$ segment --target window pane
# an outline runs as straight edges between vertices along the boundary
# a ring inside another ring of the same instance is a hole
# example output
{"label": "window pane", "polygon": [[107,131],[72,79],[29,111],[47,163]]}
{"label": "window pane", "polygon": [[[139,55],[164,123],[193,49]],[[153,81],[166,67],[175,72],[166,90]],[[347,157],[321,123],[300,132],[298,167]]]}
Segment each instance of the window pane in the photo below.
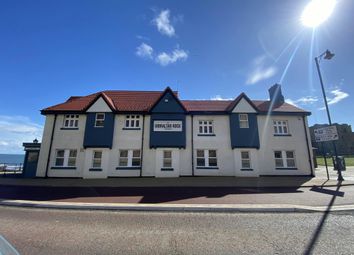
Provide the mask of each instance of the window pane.
{"label": "window pane", "polygon": [[248,127],[248,122],[246,121],[240,121],[240,128],[248,128],[249,126]]}
{"label": "window pane", "polygon": [[197,157],[204,157],[204,150],[197,150]]}
{"label": "window pane", "polygon": [[209,166],[217,166],[217,159],[215,158],[209,158]]}
{"label": "window pane", "polygon": [[286,151],[286,157],[289,158],[294,158],[294,152],[292,151]]}
{"label": "window pane", "polygon": [[64,164],[64,158],[56,158],[56,160],[55,165],[58,166],[63,166]]}
{"label": "window pane", "polygon": [[209,157],[216,157],[216,150],[209,150]]}
{"label": "window pane", "polygon": [[130,121],[128,120],[125,121],[125,126],[128,127],[129,127],[129,125]]}
{"label": "window pane", "polygon": [[135,127],[139,127],[140,123],[139,120],[136,120],[136,122]]}
{"label": "window pane", "polygon": [[96,168],[102,167],[101,166],[101,160],[99,159],[94,159],[93,163],[93,167]]}
{"label": "window pane", "polygon": [[96,119],[99,120],[104,120],[105,116],[105,114],[101,113],[103,114],[96,114]]}
{"label": "window pane", "polygon": [[78,120],[75,120],[75,122],[74,126],[77,127],[78,127]]}
{"label": "window pane", "polygon": [[128,157],[128,150],[120,150],[120,157]]}
{"label": "window pane", "polygon": [[73,158],[69,158],[68,161],[68,166],[75,166],[76,164],[76,158],[75,157]]}
{"label": "window pane", "polygon": [[74,120],[72,118],[70,121],[70,125],[69,123],[70,127],[73,127],[74,123]]}
{"label": "window pane", "polygon": [[206,125],[204,127],[204,133],[208,133],[208,129]]}
{"label": "window pane", "polygon": [[240,120],[247,121],[248,119],[248,115],[244,114],[240,114],[239,117]]}
{"label": "window pane", "polygon": [[122,166],[127,166],[128,164],[128,158],[120,158],[119,161],[119,165]]}
{"label": "window pane", "polygon": [[282,154],[281,151],[275,151],[274,154],[275,158],[282,158]]}
{"label": "window pane", "polygon": [[96,120],[95,126],[98,127],[104,127],[104,121],[102,120]]}
{"label": "window pane", "polygon": [[66,118],[64,126],[67,127],[69,126],[69,120],[67,119]]}
{"label": "window pane", "polygon": [[77,155],[77,150],[70,150],[69,157],[76,157]]}
{"label": "window pane", "polygon": [[172,160],[170,159],[164,159],[163,162],[163,167],[170,168],[172,167]]}
{"label": "window pane", "polygon": [[163,153],[165,159],[166,158],[171,158],[172,156],[171,157],[172,153],[171,151],[164,151],[164,155]]}
{"label": "window pane", "polygon": [[288,132],[287,127],[285,125],[283,128],[284,133],[287,134]]}
{"label": "window pane", "polygon": [[249,157],[249,152],[248,151],[245,151],[241,152],[241,158],[244,159],[248,159]]}
{"label": "window pane", "polygon": [[197,166],[205,166],[205,159],[203,158],[197,158]]}
{"label": "window pane", "polygon": [[199,133],[203,133],[203,127],[201,126],[199,126]]}
{"label": "window pane", "polygon": [[287,159],[287,167],[295,167],[295,160],[293,159]]}
{"label": "window pane", "polygon": [[133,158],[132,161],[132,166],[140,166],[140,158]]}
{"label": "window pane", "polygon": [[281,159],[275,159],[276,168],[277,167],[283,167],[283,160]]}
{"label": "window pane", "polygon": [[277,126],[274,126],[274,133],[277,134],[278,132]]}
{"label": "window pane", "polygon": [[63,150],[57,150],[57,157],[64,157],[64,155],[65,151]]}
{"label": "window pane", "polygon": [[250,168],[250,161],[248,160],[242,160],[242,168]]}
{"label": "window pane", "polygon": [[140,150],[133,150],[133,157],[140,157]]}
{"label": "window pane", "polygon": [[101,159],[102,155],[102,152],[100,151],[95,151],[94,154],[94,158],[97,159]]}
{"label": "window pane", "polygon": [[211,126],[209,126],[209,133],[212,134],[213,132],[213,127]]}

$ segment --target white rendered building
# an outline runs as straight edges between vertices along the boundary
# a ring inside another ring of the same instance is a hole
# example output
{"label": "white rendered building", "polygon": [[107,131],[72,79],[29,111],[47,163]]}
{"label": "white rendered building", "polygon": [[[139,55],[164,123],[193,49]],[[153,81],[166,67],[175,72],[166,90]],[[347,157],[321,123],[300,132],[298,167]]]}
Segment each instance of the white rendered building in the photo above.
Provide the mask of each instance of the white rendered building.
{"label": "white rendered building", "polygon": [[311,113],[284,102],[280,86],[276,84],[269,89],[270,100],[259,101],[250,99],[243,93],[232,101],[192,100],[180,100],[177,93],[168,88],[163,91],[105,91],[82,97],[71,97],[65,102],[42,110],[46,120],[36,173],[36,177],[78,177],[87,178],[132,177],[147,176],[156,177],[203,176],[248,176],[257,177],[263,175],[313,175],[312,149],[306,117]]}

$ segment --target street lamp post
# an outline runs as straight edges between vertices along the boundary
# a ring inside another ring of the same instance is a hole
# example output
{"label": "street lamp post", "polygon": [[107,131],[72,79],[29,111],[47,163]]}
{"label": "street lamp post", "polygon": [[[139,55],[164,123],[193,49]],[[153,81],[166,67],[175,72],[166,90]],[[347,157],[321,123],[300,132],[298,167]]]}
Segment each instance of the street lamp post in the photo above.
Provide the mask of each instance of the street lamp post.
{"label": "street lamp post", "polygon": [[[318,73],[320,81],[322,92],[325,104],[329,125],[332,125],[331,117],[330,114],[327,100],[322,77],[319,64],[319,62],[324,56],[324,59],[330,60],[335,54],[332,53],[328,50],[326,50],[326,51],[317,57],[315,57],[315,60]],[[339,167],[338,160],[338,155],[336,145],[334,141],[332,141],[335,155],[335,162],[337,166],[338,176],[338,181],[343,181],[344,179],[342,175],[341,168]]]}

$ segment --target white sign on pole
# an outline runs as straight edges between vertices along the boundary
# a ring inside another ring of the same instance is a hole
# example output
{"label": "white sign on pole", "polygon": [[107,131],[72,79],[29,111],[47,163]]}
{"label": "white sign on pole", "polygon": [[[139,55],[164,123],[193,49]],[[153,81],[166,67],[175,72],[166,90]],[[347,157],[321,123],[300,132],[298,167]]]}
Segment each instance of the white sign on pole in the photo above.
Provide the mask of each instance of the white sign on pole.
{"label": "white sign on pole", "polygon": [[329,126],[327,127],[326,127],[314,129],[315,141],[318,142],[322,142],[338,140],[339,139],[336,126]]}
{"label": "white sign on pole", "polygon": [[182,121],[154,121],[153,130],[159,132],[181,132],[182,130]]}

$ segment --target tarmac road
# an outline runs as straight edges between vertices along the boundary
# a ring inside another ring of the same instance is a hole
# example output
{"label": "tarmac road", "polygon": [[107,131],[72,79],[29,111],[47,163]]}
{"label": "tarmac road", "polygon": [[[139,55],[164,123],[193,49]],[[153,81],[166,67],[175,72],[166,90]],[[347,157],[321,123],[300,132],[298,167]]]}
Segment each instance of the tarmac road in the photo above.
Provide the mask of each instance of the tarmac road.
{"label": "tarmac road", "polygon": [[334,254],[354,254],[354,216],[353,212],[341,213],[253,213],[249,214],[241,213],[234,214],[228,213],[163,213],[86,211],[33,209],[0,207],[0,233],[22,254],[268,254]]}

